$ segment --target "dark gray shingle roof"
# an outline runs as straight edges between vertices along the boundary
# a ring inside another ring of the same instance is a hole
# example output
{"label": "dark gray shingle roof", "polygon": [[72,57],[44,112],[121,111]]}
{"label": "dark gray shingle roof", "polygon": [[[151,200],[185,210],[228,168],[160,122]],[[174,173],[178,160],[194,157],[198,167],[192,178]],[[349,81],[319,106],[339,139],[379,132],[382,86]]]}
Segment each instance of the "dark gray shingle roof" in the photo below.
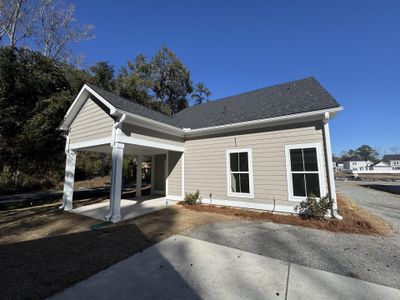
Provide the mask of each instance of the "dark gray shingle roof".
{"label": "dark gray shingle roof", "polygon": [[194,129],[263,119],[333,108],[341,106],[336,101],[322,86],[314,77],[307,78],[260,89],[190,107],[183,110],[172,117],[167,116],[152,110],[94,86],[88,85],[117,108],[154,120],[168,124],[177,127]]}
{"label": "dark gray shingle roof", "polygon": [[400,160],[400,154],[390,154],[388,155],[384,155],[382,160],[387,162],[391,160]]}
{"label": "dark gray shingle roof", "polygon": [[112,104],[115,107],[122,110],[156,121],[170,125],[178,127],[175,119],[169,116],[156,111],[119,96],[117,94],[110,92],[98,87],[91,84],[86,84],[91,88],[97,93]]}

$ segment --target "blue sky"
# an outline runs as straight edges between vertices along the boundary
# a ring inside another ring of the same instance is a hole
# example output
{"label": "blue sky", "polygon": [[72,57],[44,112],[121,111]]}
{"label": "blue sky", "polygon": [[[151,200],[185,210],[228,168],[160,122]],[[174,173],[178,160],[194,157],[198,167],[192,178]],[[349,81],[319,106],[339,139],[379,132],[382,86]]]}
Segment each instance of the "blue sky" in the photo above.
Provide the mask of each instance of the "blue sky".
{"label": "blue sky", "polygon": [[396,148],[400,153],[400,0],[356,1],[293,0],[259,1],[124,1],[120,0],[106,1],[75,1],[78,21],[95,25],[96,40],[81,42],[76,48],[86,56],[86,64],[106,59],[117,68],[141,53],[151,57],[161,46],[166,45],[178,55],[191,72],[193,80],[204,82],[211,90],[215,99],[275,84],[311,76],[315,76],[345,109],[331,122],[331,134],[334,154],[366,143],[374,147],[382,154],[390,153]]}

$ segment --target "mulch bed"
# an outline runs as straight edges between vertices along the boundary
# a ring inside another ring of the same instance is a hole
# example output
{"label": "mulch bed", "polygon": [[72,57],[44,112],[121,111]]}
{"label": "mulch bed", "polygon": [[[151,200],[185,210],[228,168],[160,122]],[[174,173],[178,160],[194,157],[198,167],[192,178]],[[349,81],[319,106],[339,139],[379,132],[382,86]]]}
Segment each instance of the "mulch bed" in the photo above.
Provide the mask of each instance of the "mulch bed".
{"label": "mulch bed", "polygon": [[245,219],[270,221],[270,222],[300,226],[334,232],[339,232],[369,235],[386,235],[390,232],[391,228],[389,224],[381,218],[362,208],[350,200],[339,195],[338,200],[339,214],[343,217],[343,221],[332,218],[321,220],[310,218],[304,218],[294,214],[293,215],[265,212],[229,207],[210,205],[188,205],[181,202],[182,207],[200,212],[204,212],[220,214]]}

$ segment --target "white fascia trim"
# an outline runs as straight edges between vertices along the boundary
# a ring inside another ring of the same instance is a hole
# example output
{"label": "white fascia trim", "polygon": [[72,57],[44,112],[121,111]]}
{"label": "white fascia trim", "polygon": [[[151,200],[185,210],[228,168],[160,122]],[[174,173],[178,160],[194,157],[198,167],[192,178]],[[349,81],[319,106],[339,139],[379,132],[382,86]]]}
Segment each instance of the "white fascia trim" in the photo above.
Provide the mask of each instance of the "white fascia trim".
{"label": "white fascia trim", "polygon": [[318,172],[320,191],[321,196],[324,197],[327,192],[327,182],[322,178],[325,178],[325,169],[323,164],[322,143],[309,143],[307,144],[296,144],[286,145],[285,148],[286,170],[287,176],[288,198],[288,201],[295,202],[300,202],[306,199],[306,197],[299,197],[293,195],[293,187],[291,170],[290,151],[292,149],[312,148],[316,148],[318,164]]}
{"label": "white fascia trim", "polygon": [[[62,123],[59,128],[62,130],[68,130],[77,113],[79,112],[83,105],[85,101],[89,98],[89,94],[91,94],[97,98],[100,101],[108,108],[110,109],[110,114],[113,115],[116,113],[116,108],[112,105],[105,99],[88,86],[85,84],[81,89],[77,96],[65,115]],[[70,114],[74,114],[73,116]]]}
{"label": "white fascia trim", "polygon": [[276,205],[272,204],[260,203],[240,201],[220,199],[211,198],[202,198],[201,201],[204,204],[210,204],[224,206],[236,207],[241,208],[254,209],[266,211],[277,212],[284,213],[297,214],[299,213],[295,211],[295,206],[283,205]]}
{"label": "white fascia trim", "polygon": [[184,199],[180,196],[172,195],[167,195],[166,198],[166,200],[177,201],[181,201]]}
{"label": "white fascia trim", "polygon": [[117,109],[115,110],[121,114],[126,114],[128,117],[133,119],[139,123],[135,123],[135,125],[139,125],[141,124],[146,126],[146,128],[149,128],[173,135],[178,136],[183,138],[184,136],[184,129],[166,124],[161,122],[157,121],[132,113],[123,110]]}
{"label": "white fascia trim", "polygon": [[[253,168],[252,149],[250,148],[236,148],[232,149],[227,149],[226,152],[226,159],[227,191],[227,196],[230,197],[250,198],[254,198],[254,191],[253,172]],[[230,186],[231,188],[230,156],[231,153],[239,153],[241,152],[246,152],[248,153],[249,181],[249,186],[250,192],[248,193],[236,193],[231,191]]]}
{"label": "white fascia trim", "polygon": [[339,107],[309,112],[287,115],[271,118],[261,119],[243,122],[223,125],[208,127],[203,128],[186,130],[185,133],[186,136],[195,136],[204,133],[208,134],[212,132],[218,131],[222,131],[230,129],[234,129],[238,127],[242,127],[267,124],[287,121],[304,118],[317,116],[321,116],[321,120],[325,118],[325,113],[333,114],[332,116],[338,112],[343,110],[343,106],[339,106]]}
{"label": "white fascia trim", "polygon": [[69,149],[77,149],[91,147],[109,144],[111,143],[111,137],[106,137],[108,138],[103,138],[86,141],[82,142],[74,143],[69,145]]}
{"label": "white fascia trim", "polygon": [[128,144],[136,145],[154,148],[173,151],[180,152],[184,152],[185,148],[182,146],[175,145],[171,144],[163,143],[153,141],[149,141],[147,140],[134,137],[134,138],[122,135],[117,135],[116,138],[116,142],[118,142]]}

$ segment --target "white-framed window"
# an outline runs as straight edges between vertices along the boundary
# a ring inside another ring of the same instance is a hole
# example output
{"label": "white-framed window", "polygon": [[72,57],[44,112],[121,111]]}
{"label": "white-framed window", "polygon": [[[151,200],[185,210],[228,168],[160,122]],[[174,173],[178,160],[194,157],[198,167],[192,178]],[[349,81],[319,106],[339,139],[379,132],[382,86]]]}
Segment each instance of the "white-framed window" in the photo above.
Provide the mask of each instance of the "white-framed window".
{"label": "white-framed window", "polygon": [[353,162],[352,165],[357,165],[357,163],[355,162]]}
{"label": "white-framed window", "polygon": [[230,149],[226,150],[227,172],[227,195],[231,197],[241,197],[254,198],[253,172],[252,153],[252,149]]}
{"label": "white-framed window", "polygon": [[301,201],[307,198],[310,194],[314,194],[318,198],[322,197],[326,195],[326,186],[322,179],[323,171],[321,145],[320,143],[315,143],[311,144],[289,145],[285,146],[285,150],[287,174],[288,187],[289,201]]}

